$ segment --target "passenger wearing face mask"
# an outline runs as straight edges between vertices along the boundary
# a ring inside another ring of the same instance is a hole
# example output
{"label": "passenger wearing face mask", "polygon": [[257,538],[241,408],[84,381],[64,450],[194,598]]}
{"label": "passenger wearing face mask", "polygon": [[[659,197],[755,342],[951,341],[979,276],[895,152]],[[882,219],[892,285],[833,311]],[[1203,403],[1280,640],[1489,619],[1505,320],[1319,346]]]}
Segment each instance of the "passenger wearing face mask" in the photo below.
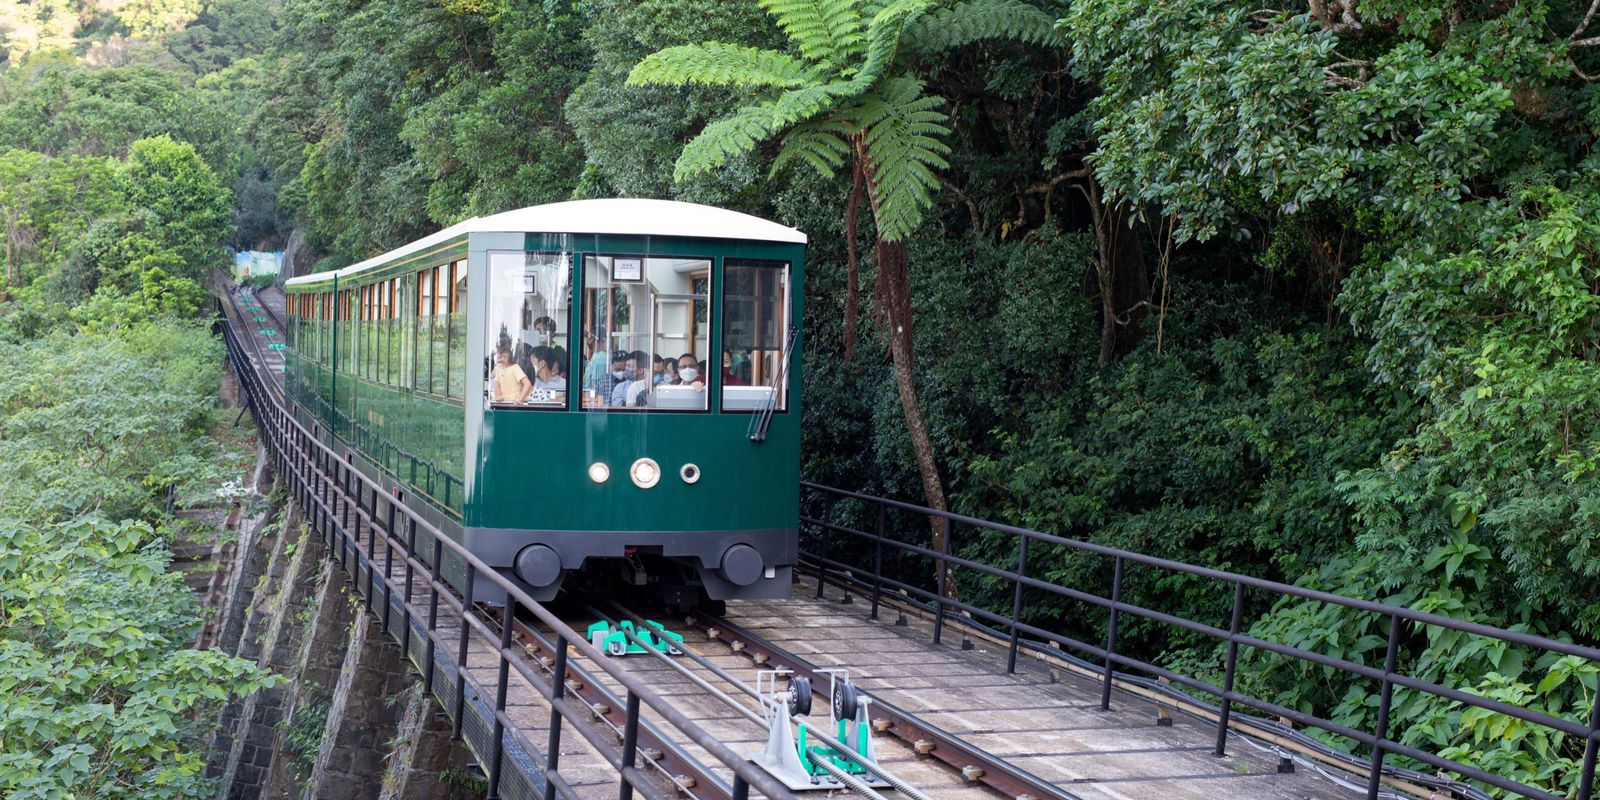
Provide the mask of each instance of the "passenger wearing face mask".
{"label": "passenger wearing face mask", "polygon": [[678,360],[678,385],[692,386],[698,391],[703,391],[705,386],[705,380],[699,369],[698,364],[693,354],[685,353]]}
{"label": "passenger wearing face mask", "polygon": [[613,393],[618,385],[628,380],[632,370],[627,362],[631,359],[631,355],[628,351],[616,350],[611,355],[609,372],[594,372],[591,390],[594,394],[597,405],[603,405],[609,402]]}
{"label": "passenger wearing face mask", "polygon": [[629,357],[627,362],[631,370],[631,378],[622,382],[614,389],[610,405],[634,407],[644,406],[647,394],[652,385],[651,380],[652,363],[649,354],[642,351],[634,351]]}

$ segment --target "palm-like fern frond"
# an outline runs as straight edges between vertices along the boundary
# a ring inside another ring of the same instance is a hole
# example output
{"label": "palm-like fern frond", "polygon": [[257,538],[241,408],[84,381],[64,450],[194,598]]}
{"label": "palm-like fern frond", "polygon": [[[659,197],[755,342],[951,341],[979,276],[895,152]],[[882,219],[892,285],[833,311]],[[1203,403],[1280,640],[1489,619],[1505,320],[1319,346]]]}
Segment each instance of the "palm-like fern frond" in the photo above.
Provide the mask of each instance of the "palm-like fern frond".
{"label": "palm-like fern frond", "polygon": [[711,123],[684,147],[675,165],[674,179],[679,181],[696,174],[709,171],[726,164],[729,159],[749,152],[776,131],[772,109],[773,100],[739,108],[730,115]]}
{"label": "palm-like fern frond", "polygon": [[732,157],[746,153],[779,131],[808,121],[830,108],[844,83],[807,86],[785,92],[777,98],[742,107],[726,118],[713,122],[685,146],[675,166],[674,174],[676,180],[720,167]]}
{"label": "palm-like fern frond", "polygon": [[806,58],[828,67],[836,68],[853,60],[859,55],[863,39],[862,21],[855,0],[761,0],[760,5],[777,19],[778,24],[795,43]]}
{"label": "palm-like fern frond", "polygon": [[867,43],[865,55],[860,68],[852,78],[852,83],[861,88],[854,96],[862,94],[885,75],[895,62],[907,27],[938,4],[936,0],[897,0],[886,6],[872,17],[867,26]]}
{"label": "palm-like fern frond", "polygon": [[771,168],[771,173],[775,174],[796,160],[809,164],[826,178],[831,178],[844,163],[852,150],[848,139],[855,132],[851,126],[832,118],[824,118],[796,126],[783,138],[782,147]]}
{"label": "palm-like fern frond", "polygon": [[700,45],[686,45],[667,48],[646,57],[633,68],[627,80],[628,85],[666,84],[670,85],[694,84],[727,86],[734,85],[791,89],[812,81],[812,70],[806,63],[780,52],[718,42],[708,42]]}
{"label": "palm-like fern frond", "polygon": [[879,236],[888,241],[898,241],[910,235],[920,222],[939,185],[936,171],[948,168],[946,157],[952,150],[944,141],[949,132],[948,118],[940,109],[943,98],[923,94],[921,82],[909,77],[897,77],[881,82],[879,91],[857,107],[866,158],[871,170],[870,182]]}
{"label": "palm-like fern frond", "polygon": [[1057,33],[1055,16],[1022,0],[966,0],[950,7],[939,9],[915,20],[907,30],[906,40],[922,52],[941,52],[985,40],[1007,39],[1035,45],[1065,47],[1065,40]]}

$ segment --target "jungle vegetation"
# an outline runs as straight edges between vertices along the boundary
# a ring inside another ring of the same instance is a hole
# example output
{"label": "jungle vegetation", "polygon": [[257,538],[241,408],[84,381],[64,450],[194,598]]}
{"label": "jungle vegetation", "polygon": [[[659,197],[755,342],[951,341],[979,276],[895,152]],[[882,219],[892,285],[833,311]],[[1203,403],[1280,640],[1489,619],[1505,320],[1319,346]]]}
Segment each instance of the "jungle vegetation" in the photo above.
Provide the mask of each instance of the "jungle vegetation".
{"label": "jungle vegetation", "polygon": [[[218,246],[289,250],[301,271],[350,262],[469,216],[571,197],[650,196],[717,204],[773,218],[810,233],[805,475],[812,479],[1139,551],[1589,643],[1600,640],[1600,81],[1600,1],[1465,3],[1454,0],[1071,0],[167,0],[106,10],[85,0],[0,3],[0,245],[7,303],[0,327],[11,360],[38,358],[36,348],[106,347],[193,313],[201,271]],[[1404,742],[1448,752],[1561,793],[1575,790],[1578,744],[1402,691],[1394,722]],[[1595,699],[1595,667],[1409,631],[1402,656],[1409,672],[1579,718]],[[1385,635],[1374,618],[1257,597],[1245,617],[1255,634],[1358,659],[1381,658]],[[1250,653],[1249,692],[1370,728],[1372,687]],[[1205,586],[1133,573],[1124,592],[1128,601],[1225,625],[1227,601]],[[1217,673],[1219,652],[1171,629],[1134,628],[1127,645],[1190,673]],[[1040,575],[1104,591],[1105,565],[1059,553],[1038,556]],[[1098,624],[1077,610],[1033,601],[1029,620],[1081,635]],[[977,557],[1004,547],[958,532],[949,547]],[[964,598],[1009,603],[1007,588],[960,584]]]}

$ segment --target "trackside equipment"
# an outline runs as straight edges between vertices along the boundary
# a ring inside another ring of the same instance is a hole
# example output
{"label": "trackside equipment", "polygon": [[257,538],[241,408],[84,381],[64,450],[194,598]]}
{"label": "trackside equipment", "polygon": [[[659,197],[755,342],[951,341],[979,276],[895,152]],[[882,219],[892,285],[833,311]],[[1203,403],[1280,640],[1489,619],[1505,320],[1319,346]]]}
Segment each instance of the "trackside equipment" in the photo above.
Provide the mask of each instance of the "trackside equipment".
{"label": "trackside equipment", "polygon": [[[757,692],[761,696],[769,732],[766,747],[752,759],[792,790],[833,790],[847,787],[834,773],[842,772],[873,788],[890,786],[865,765],[877,766],[877,761],[872,741],[869,708],[872,701],[848,681],[848,669],[820,669],[830,674],[830,692],[829,731],[858,758],[853,759],[831,746],[808,743],[809,725],[794,718],[809,715],[814,691],[809,678],[795,675],[789,670],[763,670],[757,674]],[[788,678],[788,690],[778,690],[780,677]]]}
{"label": "trackside equipment", "polygon": [[655,650],[671,655],[681,654],[682,635],[665,629],[664,624],[651,620],[646,620],[646,627],[636,628],[631,620],[622,620],[615,631],[607,621],[601,620],[588,626],[587,635],[591,644],[611,656],[619,656],[645,653],[646,649],[628,640],[627,631],[632,633]]}

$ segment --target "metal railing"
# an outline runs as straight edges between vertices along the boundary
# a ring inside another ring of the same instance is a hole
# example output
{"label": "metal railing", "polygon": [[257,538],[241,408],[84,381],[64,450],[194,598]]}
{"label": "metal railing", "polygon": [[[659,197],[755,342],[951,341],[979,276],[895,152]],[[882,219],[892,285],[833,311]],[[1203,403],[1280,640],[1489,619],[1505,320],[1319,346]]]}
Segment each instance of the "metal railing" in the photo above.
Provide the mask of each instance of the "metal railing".
{"label": "metal railing", "polygon": [[[490,566],[452,540],[307,430],[273,394],[253,361],[229,324],[221,331],[276,468],[330,554],[351,577],[369,612],[379,617],[383,631],[394,638],[423,673],[424,691],[436,697],[453,720],[453,736],[467,740],[488,768],[488,798],[513,796],[576,800],[577,793],[560,772],[561,735],[569,727],[584,737],[619,776],[619,800],[629,800],[635,792],[649,800],[670,800],[671,795],[639,768],[637,743],[642,708],[649,708],[734,774],[732,798],[745,800],[752,787],[773,800],[793,800],[795,795],[774,778],[706,731],[635,675],[610,661],[575,631]],[[588,719],[597,711],[568,697],[568,649],[597,666],[626,692],[620,747]],[[484,581],[506,595],[505,620],[514,619],[524,609],[551,632],[555,656],[548,679],[512,639],[512,625],[490,626],[467,600]],[[507,715],[510,674],[513,670],[549,703],[548,742],[542,752]],[[494,650],[495,686],[486,688],[467,666],[474,636]],[[461,595],[439,572],[448,559],[465,570]],[[441,625],[441,608],[458,623],[454,632]]]}
{"label": "metal railing", "polygon": [[[1220,698],[1215,753],[1225,754],[1230,716],[1236,704],[1342,737],[1369,747],[1367,797],[1376,799],[1385,771],[1385,755],[1394,754],[1536,800],[1565,800],[1569,798],[1412,747],[1391,738],[1390,715],[1396,686],[1497,713],[1571,737],[1584,743],[1576,800],[1592,800],[1600,735],[1600,695],[1591,700],[1587,725],[1406,675],[1396,668],[1404,629],[1442,628],[1536,650],[1600,662],[1600,649],[1414,610],[1203,567],[803,481],[802,485],[823,503],[820,516],[801,515],[801,524],[819,533],[817,548],[801,554],[819,568],[818,597],[828,570],[871,597],[871,617],[876,618],[886,590],[927,608],[933,619],[933,640],[940,642],[947,621],[980,621],[1008,634],[1008,670],[1014,671],[1026,636],[1098,659],[1102,709],[1109,709],[1113,685],[1124,676],[1119,667],[1151,675]],[[1380,682],[1376,725],[1368,732],[1236,691],[1235,683],[1241,645]],[[1383,668],[1251,636],[1242,628],[1246,589],[1370,612],[1388,620]],[[1131,615],[1204,636],[1227,646],[1221,687],[1117,651],[1122,615]],[[1231,614],[1226,628],[1131,604],[1122,599],[1124,567],[1132,564],[1205,579],[1232,589]],[[1111,575],[1110,597],[1048,582],[1028,574],[1029,546],[1047,545],[1108,559]],[[1103,645],[1090,644],[1023,621],[1023,591],[1032,590],[1107,611]],[[951,543],[959,526],[1008,535],[1016,542],[1007,567],[952,555]],[[954,598],[947,584],[959,568],[1009,585],[1013,594],[1008,614]],[[938,550],[894,538],[888,515],[893,511],[926,524],[932,519],[944,520],[945,534]],[[938,575],[932,588],[885,576],[885,550],[918,557]],[[829,558],[831,534],[840,534],[871,549],[871,569]],[[832,521],[839,501],[861,502],[861,518],[876,519],[875,530],[862,530]]]}

